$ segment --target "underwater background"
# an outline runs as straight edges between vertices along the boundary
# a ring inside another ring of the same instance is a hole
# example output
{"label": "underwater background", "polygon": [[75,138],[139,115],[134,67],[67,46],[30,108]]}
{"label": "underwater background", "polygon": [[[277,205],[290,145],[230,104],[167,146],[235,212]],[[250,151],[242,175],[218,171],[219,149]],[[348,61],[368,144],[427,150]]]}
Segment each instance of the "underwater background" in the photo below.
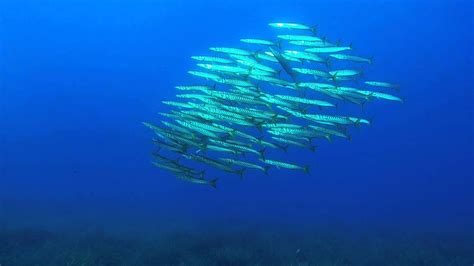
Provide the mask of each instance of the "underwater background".
{"label": "underwater background", "polygon": [[[474,264],[473,67],[473,1],[316,1],[304,0],[180,1],[2,0],[0,8],[0,265],[417,265],[470,265]],[[218,189],[186,183],[151,165],[152,134],[141,121],[159,121],[158,113],[169,109],[160,102],[176,95],[174,86],[192,82],[186,71],[192,67],[191,55],[206,53],[209,46],[238,45],[238,39],[269,34],[268,22],[287,21],[318,25],[319,33],[331,39],[352,43],[357,54],[374,56],[374,64],[364,68],[371,77],[398,83],[404,103],[378,102],[356,111],[373,119],[372,125],[353,130],[351,141],[320,142],[316,153],[295,149],[288,151],[284,158],[312,165],[310,173],[270,170],[269,176],[254,171],[242,180],[235,176],[220,173]]]}

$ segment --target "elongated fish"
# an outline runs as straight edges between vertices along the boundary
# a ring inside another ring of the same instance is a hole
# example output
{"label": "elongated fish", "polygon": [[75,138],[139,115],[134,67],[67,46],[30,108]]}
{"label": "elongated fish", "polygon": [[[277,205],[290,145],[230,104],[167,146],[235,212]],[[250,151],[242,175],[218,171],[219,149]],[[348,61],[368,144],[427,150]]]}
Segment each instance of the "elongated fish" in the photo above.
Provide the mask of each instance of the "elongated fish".
{"label": "elongated fish", "polygon": [[398,84],[394,84],[386,82],[372,81],[365,81],[364,83],[371,86],[378,87],[388,88],[395,89],[399,89],[399,85]]}
{"label": "elongated fish", "polygon": [[291,67],[287,61],[282,55],[279,50],[276,49],[272,47],[270,47],[271,54],[274,56],[285,71],[293,80],[295,80],[295,76],[293,72]]}
{"label": "elongated fish", "polygon": [[209,62],[213,63],[230,64],[233,62],[231,60],[217,57],[207,56],[191,56],[191,58],[197,61]]}
{"label": "elongated fish", "polygon": [[358,56],[342,54],[329,54],[329,56],[336,59],[350,61],[360,63],[367,63],[372,64],[372,59],[362,57]]}
{"label": "elongated fish", "polygon": [[259,159],[266,164],[274,166],[278,168],[283,168],[297,170],[302,170],[307,173],[309,173],[309,166],[299,166],[295,164],[288,163],[274,160],[266,159]]}
{"label": "elongated fish", "polygon": [[254,54],[253,53],[246,50],[241,49],[237,48],[219,47],[210,47],[209,50],[220,53],[233,54],[246,56],[250,56]]}
{"label": "elongated fish", "polygon": [[324,41],[320,38],[315,36],[303,35],[277,35],[277,38],[284,40],[291,41],[299,41],[316,42],[320,42]]}
{"label": "elongated fish", "polygon": [[262,171],[266,173],[267,175],[268,169],[271,167],[269,166],[261,166],[256,164],[243,161],[241,161],[229,158],[218,158],[221,160],[227,163],[234,165],[240,166],[246,168],[257,169]]}
{"label": "elongated fish", "polygon": [[277,46],[277,44],[272,41],[261,39],[240,39],[240,41],[245,43],[254,44],[270,46]]}
{"label": "elongated fish", "polygon": [[314,32],[316,31],[315,27],[311,27],[303,24],[293,23],[284,23],[281,22],[277,23],[269,23],[268,25],[271,27],[284,29],[299,30],[308,30]]}
{"label": "elongated fish", "polygon": [[185,180],[187,181],[195,184],[208,185],[214,188],[217,188],[217,184],[218,178],[213,179],[209,180],[193,177],[194,176],[179,173],[175,176],[180,179]]}

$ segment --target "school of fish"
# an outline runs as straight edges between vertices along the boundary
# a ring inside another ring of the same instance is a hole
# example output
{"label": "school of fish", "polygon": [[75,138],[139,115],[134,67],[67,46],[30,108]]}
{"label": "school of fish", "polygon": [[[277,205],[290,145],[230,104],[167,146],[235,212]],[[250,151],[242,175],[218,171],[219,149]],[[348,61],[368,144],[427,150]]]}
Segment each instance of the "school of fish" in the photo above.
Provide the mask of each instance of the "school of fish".
{"label": "school of fish", "polygon": [[[269,26],[278,32],[274,40],[247,38],[240,40],[242,44],[237,47],[210,47],[208,55],[198,55],[190,57],[197,62],[196,68],[187,72],[195,78],[192,83],[176,86],[178,93],[174,101],[162,101],[170,108],[169,112],[159,114],[165,119],[159,124],[143,123],[157,135],[153,142],[159,149],[153,153],[153,166],[168,170],[178,178],[192,183],[216,187],[218,178],[207,177],[205,171],[190,166],[186,161],[195,162],[243,177],[248,171],[261,171],[267,174],[270,168],[300,170],[309,173],[309,167],[297,163],[272,159],[267,154],[270,149],[286,152],[290,147],[302,148],[315,152],[315,139],[331,140],[336,137],[350,139],[348,128],[371,124],[367,118],[334,114],[342,103],[362,105],[373,100],[404,101],[396,95],[399,85],[383,81],[365,80],[362,68],[365,64],[372,64],[372,59],[352,54],[352,46],[329,41],[317,36],[315,27],[294,23],[270,23]],[[345,66],[340,68],[334,68],[338,64]]]}

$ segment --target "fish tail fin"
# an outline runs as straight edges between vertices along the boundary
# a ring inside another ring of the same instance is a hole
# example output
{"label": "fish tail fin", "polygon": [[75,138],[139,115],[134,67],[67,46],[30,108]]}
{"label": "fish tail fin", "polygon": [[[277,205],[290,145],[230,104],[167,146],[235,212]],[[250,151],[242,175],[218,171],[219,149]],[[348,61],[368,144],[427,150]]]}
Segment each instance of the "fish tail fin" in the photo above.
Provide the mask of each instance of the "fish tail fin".
{"label": "fish tail fin", "polygon": [[238,176],[239,174],[240,179],[242,179],[243,181],[244,177],[244,172],[245,168],[241,168],[243,169],[235,170],[235,172]]}
{"label": "fish tail fin", "polygon": [[332,143],[332,139],[331,135],[326,135],[325,137],[328,141],[328,142]]}
{"label": "fish tail fin", "polygon": [[324,63],[326,66],[326,67],[330,69],[332,65],[331,62],[330,58],[327,58]]}
{"label": "fish tail fin", "polygon": [[288,150],[289,145],[283,146],[285,145],[281,145],[281,150],[282,148],[285,153],[289,151]]}
{"label": "fish tail fin", "polygon": [[368,125],[370,125],[368,126],[372,125],[374,118],[372,117],[368,119],[367,119],[369,123]]}
{"label": "fish tail fin", "polygon": [[142,122],[143,125],[149,128],[152,128],[152,125],[150,123],[146,122]]}
{"label": "fish tail fin", "polygon": [[272,116],[272,121],[274,122],[278,121],[278,113],[276,113],[276,114]]}
{"label": "fish tail fin", "polygon": [[369,60],[369,64],[373,64],[373,58],[375,57],[371,56],[367,59]]}
{"label": "fish tail fin", "polygon": [[218,178],[214,178],[216,179],[213,179],[209,181],[209,185],[214,188],[217,189],[217,184]]}
{"label": "fish tail fin", "polygon": [[265,157],[265,152],[266,148],[264,148],[258,151],[258,153],[259,153],[261,158],[264,159]]}
{"label": "fish tail fin", "polygon": [[264,171],[265,175],[268,175],[268,170],[272,167],[270,166],[264,166],[263,169],[264,167]]}
{"label": "fish tail fin", "polygon": [[309,148],[311,152],[315,152],[316,150],[316,145],[310,145]]}
{"label": "fish tail fin", "polygon": [[310,169],[309,165],[307,165],[303,167],[303,171],[308,174],[309,174]]}
{"label": "fish tail fin", "polygon": [[311,31],[313,35],[316,35],[317,31],[317,25],[312,26],[310,27],[310,31]]}
{"label": "fish tail fin", "polygon": [[256,127],[259,131],[261,134],[262,132],[262,126],[264,123],[264,121],[258,122],[254,121],[256,122],[254,122]]}
{"label": "fish tail fin", "polygon": [[261,51],[261,49],[256,50],[255,52],[253,52],[251,56],[257,61],[259,60],[258,55]]}

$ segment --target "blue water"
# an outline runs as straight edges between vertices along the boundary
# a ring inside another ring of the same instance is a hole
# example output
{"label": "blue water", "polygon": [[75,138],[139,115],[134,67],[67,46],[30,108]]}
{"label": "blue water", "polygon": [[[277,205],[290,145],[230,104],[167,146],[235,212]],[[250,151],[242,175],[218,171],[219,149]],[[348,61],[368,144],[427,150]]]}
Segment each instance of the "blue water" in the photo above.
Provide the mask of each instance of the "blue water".
{"label": "blue water", "polygon": [[[471,1],[286,1],[170,1],[63,1],[5,0],[0,2],[0,228],[6,232],[25,229],[44,230],[59,235],[88,231],[133,238],[156,234],[156,242],[163,233],[204,234],[193,241],[206,241],[206,236],[239,235],[250,227],[254,234],[269,232],[288,235],[299,241],[312,234],[341,234],[350,240],[355,230],[369,239],[380,231],[398,236],[431,234],[459,240],[444,261],[474,262],[472,254],[467,258],[460,250],[474,251],[473,86],[473,5]],[[153,133],[142,125],[142,121],[159,122],[158,112],[169,110],[160,101],[172,99],[176,93],[174,86],[189,83],[193,80],[186,72],[194,66],[189,56],[206,53],[209,46],[237,46],[239,38],[271,36],[276,33],[266,26],[271,21],[292,21],[317,25],[321,34],[329,39],[352,43],[357,54],[374,56],[374,64],[366,68],[367,77],[400,83],[400,93],[405,100],[403,104],[379,101],[371,103],[362,111],[354,108],[354,112],[373,119],[373,125],[352,130],[352,141],[336,140],[332,143],[321,142],[316,153],[294,149],[283,155],[289,160],[311,165],[311,174],[272,169],[268,176],[253,171],[242,181],[235,176],[214,172],[220,178],[218,190],[184,182],[150,165]],[[0,265],[18,265],[9,260],[12,250],[0,252]],[[326,265],[363,265],[349,254],[348,263]],[[267,262],[260,265],[278,265],[277,261]],[[23,252],[21,244],[15,252]],[[367,257],[376,256],[367,250]]]}

